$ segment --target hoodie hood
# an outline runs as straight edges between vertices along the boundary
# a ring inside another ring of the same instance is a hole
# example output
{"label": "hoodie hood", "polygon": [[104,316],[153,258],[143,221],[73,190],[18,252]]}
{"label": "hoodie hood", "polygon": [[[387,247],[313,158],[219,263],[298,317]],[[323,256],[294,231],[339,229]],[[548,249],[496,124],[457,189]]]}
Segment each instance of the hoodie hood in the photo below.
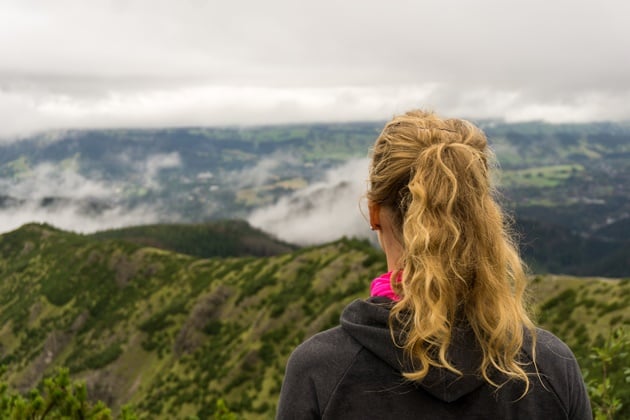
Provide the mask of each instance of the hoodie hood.
{"label": "hoodie hood", "polygon": [[[387,298],[381,297],[374,297],[367,300],[356,300],[346,307],[341,316],[341,327],[360,344],[394,369],[401,372],[412,372],[411,361],[405,358],[403,350],[393,342],[389,327],[389,312],[394,302]],[[446,402],[452,402],[470,393],[485,383],[483,379],[476,373],[482,358],[482,354],[477,344],[473,331],[469,329],[455,328],[453,339],[447,354],[448,359],[456,368],[462,372],[463,376],[458,375],[446,369],[431,367],[427,376],[421,381],[416,384],[435,397]]]}

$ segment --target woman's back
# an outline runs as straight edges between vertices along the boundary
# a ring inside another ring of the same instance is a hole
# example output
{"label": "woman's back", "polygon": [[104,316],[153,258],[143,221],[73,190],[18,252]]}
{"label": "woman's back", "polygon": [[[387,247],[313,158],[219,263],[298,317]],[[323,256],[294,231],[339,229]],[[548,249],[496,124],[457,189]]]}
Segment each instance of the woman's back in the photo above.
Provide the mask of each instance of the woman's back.
{"label": "woman's back", "polygon": [[503,213],[494,198],[490,172],[492,155],[483,132],[467,121],[452,119],[444,120],[431,113],[412,111],[388,121],[374,145],[367,194],[371,228],[376,231],[387,260],[388,274],[373,280],[370,301],[358,301],[348,306],[339,328],[321,334],[299,347],[290,359],[278,412],[281,418],[591,418],[589,403],[579,369],[571,352],[562,342],[547,332],[537,330],[530,318],[524,299],[527,280],[522,261],[512,240]]}
{"label": "woman's back", "polygon": [[[401,375],[401,362],[404,358],[403,351],[392,342],[388,323],[391,300],[379,297],[352,302],[343,312],[340,326],[316,335],[297,348],[289,361],[277,416],[278,419],[551,419],[591,419],[591,411],[578,366],[570,350],[556,337],[545,331],[539,330],[536,350],[538,372],[532,367],[530,354],[525,350],[521,358],[530,365],[531,384],[527,395],[521,398],[524,388],[523,382],[513,380],[496,389],[475,373],[481,356],[476,349],[474,334],[468,330],[459,330],[448,354],[453,363],[465,374],[461,377],[445,369],[434,369],[420,382],[407,381]],[[497,374],[494,379],[503,383],[503,378]]]}

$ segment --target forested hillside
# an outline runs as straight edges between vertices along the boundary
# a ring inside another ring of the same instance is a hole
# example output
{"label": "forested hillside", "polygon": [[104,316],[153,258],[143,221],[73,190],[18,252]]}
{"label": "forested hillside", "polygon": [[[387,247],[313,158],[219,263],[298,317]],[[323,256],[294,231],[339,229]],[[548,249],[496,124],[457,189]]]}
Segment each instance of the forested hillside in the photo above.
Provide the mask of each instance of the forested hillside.
{"label": "forested hillside", "polygon": [[[185,418],[194,414],[202,419],[211,418],[219,398],[243,418],[265,419],[272,418],[287,358],[296,344],[318,331],[336,325],[341,309],[351,300],[367,296],[370,279],[385,270],[384,257],[368,243],[345,238],[325,245],[292,250],[270,257],[211,256],[200,258],[107,236],[88,236],[61,231],[46,225],[30,224],[0,237],[0,358],[5,368],[4,379],[14,388],[27,391],[58,366],[67,366],[73,378],[86,381],[90,398],[102,400],[116,409],[129,402],[142,418]],[[569,343],[592,378],[601,374],[588,356],[594,345],[601,345],[612,328],[630,324],[630,281],[540,275],[532,280],[532,291],[541,323]],[[135,230],[133,237],[151,237],[151,228]],[[628,396],[627,386],[619,388]],[[615,361],[621,366],[627,359]],[[613,376],[613,382],[624,378]]]}
{"label": "forested hillside", "polygon": [[102,231],[87,236],[100,240],[107,239],[118,239],[141,245],[152,247],[203,258],[214,257],[263,256],[270,256],[289,252],[298,248],[295,246],[278,240],[259,230],[252,227],[245,221],[229,220],[208,222],[203,224],[162,224],[138,226]]}

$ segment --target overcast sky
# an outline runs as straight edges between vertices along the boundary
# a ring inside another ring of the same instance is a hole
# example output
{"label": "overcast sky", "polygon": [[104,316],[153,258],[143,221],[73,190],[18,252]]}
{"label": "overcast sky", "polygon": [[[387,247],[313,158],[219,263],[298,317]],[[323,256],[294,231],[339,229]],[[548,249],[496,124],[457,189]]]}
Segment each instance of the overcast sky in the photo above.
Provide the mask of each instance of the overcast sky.
{"label": "overcast sky", "polygon": [[8,139],[42,130],[93,127],[144,127],[194,125],[239,125],[318,121],[384,120],[411,107],[431,108],[446,116],[516,120],[542,119],[552,121],[630,120],[630,3],[626,0],[442,0],[418,1],[320,0],[316,1],[90,0],[1,0],[0,9],[0,138]]}

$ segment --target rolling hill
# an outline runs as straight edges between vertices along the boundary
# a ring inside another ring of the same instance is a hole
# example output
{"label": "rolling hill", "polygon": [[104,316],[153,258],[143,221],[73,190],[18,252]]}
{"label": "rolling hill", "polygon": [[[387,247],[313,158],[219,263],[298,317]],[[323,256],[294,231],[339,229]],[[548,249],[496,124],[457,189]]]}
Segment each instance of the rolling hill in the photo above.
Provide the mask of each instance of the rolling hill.
{"label": "rolling hill", "polygon": [[297,247],[274,238],[258,229],[252,227],[245,221],[236,220],[224,221],[207,222],[203,224],[160,224],[137,226],[101,231],[87,236],[99,240],[115,239],[127,241],[139,245],[152,247],[203,258],[216,257],[232,257],[253,256],[262,257],[276,255],[289,252],[297,249]]}
{"label": "rolling hill", "polygon": [[[308,336],[337,324],[341,309],[353,299],[367,297],[370,279],[385,270],[384,257],[367,242],[345,238],[325,245],[287,250],[273,256],[214,256],[201,258],[147,245],[157,242],[172,250],[180,240],[169,240],[180,227],[143,227],[95,236],[65,232],[46,225],[30,224],[0,236],[0,361],[6,368],[3,378],[15,389],[26,390],[37,385],[43,376],[58,366],[67,366],[74,378],[86,380],[90,397],[104,401],[116,409],[125,403],[133,404],[141,418],[184,418],[195,415],[202,419],[211,418],[216,401],[223,398],[231,409],[247,420],[272,418],[286,360],[292,349]],[[630,281],[548,275],[532,278],[532,292],[541,324],[571,344],[584,369],[590,369],[589,353],[593,343],[601,342],[612,327],[630,324]],[[243,240],[230,251],[234,255],[243,255],[249,244]],[[224,229],[247,232],[243,225],[227,223]],[[182,228],[181,237],[190,238],[188,228]],[[273,239],[257,237],[259,242],[276,243]]]}

